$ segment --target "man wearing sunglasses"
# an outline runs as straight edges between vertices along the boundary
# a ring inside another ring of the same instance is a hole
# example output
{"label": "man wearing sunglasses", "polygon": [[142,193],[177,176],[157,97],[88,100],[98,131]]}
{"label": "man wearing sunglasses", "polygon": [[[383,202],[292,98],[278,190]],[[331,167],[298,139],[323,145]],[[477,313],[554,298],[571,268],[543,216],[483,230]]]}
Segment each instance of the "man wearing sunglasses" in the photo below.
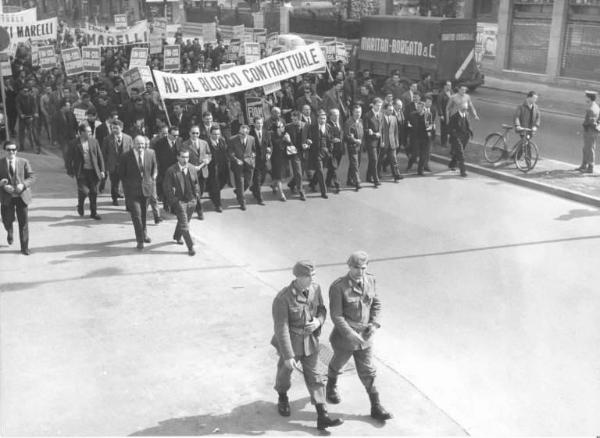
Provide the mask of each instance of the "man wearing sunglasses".
{"label": "man wearing sunglasses", "polygon": [[16,215],[19,227],[19,233],[21,249],[21,253],[28,256],[30,252],[28,245],[29,240],[28,225],[28,206],[32,199],[30,187],[36,179],[28,160],[17,157],[17,144],[10,140],[4,143],[4,149],[8,155],[0,161],[0,208],[3,224],[7,232],[7,241],[10,246],[13,242],[13,223]]}

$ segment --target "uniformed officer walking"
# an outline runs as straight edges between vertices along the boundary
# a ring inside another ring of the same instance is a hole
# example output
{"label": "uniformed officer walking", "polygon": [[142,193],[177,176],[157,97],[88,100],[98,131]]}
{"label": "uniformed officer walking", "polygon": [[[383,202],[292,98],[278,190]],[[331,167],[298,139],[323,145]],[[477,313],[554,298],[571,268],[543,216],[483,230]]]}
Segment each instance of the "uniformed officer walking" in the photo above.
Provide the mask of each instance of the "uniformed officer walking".
{"label": "uniformed officer walking", "polygon": [[297,361],[301,363],[305,381],[311,398],[311,402],[316,406],[317,414],[317,428],[321,430],[342,424],[343,420],[330,418],[326,410],[324,380],[317,370],[319,339],[321,329],[326,317],[326,309],[323,302],[320,286],[312,280],[315,272],[313,262],[305,260],[296,263],[293,269],[293,273],[296,278],[278,293],[273,302],[272,310],[274,323],[274,335],[271,342],[277,350],[279,355],[275,386],[275,390],[279,393],[278,410],[281,416],[290,416],[290,408],[287,392],[291,386],[291,375],[294,367],[298,367]]}
{"label": "uniformed officer walking", "polygon": [[393,418],[392,414],[381,406],[377,389],[375,384],[376,370],[373,361],[372,346],[374,333],[380,327],[379,318],[381,303],[375,289],[375,277],[366,272],[368,264],[368,255],[363,251],[357,251],[350,255],[348,260],[349,272],[332,283],[329,292],[331,317],[334,325],[330,338],[334,353],[329,365],[328,374],[328,380],[326,388],[327,401],[333,404],[337,404],[341,401],[337,388],[337,379],[348,360],[353,356],[359,377],[365,387],[371,401],[371,417],[383,421]]}
{"label": "uniformed officer walking", "polygon": [[588,107],[586,110],[583,126],[584,130],[583,135],[583,155],[581,167],[575,169],[584,173],[593,173],[595,161],[595,150],[600,128],[600,108],[596,101],[597,97],[597,93],[593,91],[586,91],[585,94]]}

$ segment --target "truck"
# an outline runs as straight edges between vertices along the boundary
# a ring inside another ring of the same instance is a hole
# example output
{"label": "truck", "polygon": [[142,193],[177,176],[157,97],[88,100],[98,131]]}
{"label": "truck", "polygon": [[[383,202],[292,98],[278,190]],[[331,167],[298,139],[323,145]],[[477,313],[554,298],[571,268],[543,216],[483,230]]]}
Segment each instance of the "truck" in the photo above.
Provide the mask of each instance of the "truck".
{"label": "truck", "polygon": [[419,80],[427,73],[431,74],[437,86],[449,80],[455,85],[459,84],[466,85],[471,91],[484,83],[484,75],[480,72],[475,59],[475,50],[477,25],[475,20],[450,18],[410,16],[375,16],[361,17],[360,28],[360,37],[355,62],[356,68],[361,71],[367,69],[375,76],[388,77],[395,71],[399,72],[404,81]]}

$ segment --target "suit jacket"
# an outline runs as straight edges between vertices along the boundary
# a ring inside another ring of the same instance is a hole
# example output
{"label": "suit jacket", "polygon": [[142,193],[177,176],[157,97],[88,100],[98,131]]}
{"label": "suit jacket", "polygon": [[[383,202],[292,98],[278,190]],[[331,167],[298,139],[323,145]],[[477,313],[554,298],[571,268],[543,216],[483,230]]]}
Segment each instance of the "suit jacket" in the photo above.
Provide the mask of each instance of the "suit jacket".
{"label": "suit jacket", "polygon": [[398,121],[394,115],[385,116],[384,114],[382,121],[381,137],[382,147],[389,148],[394,150],[398,148],[400,143],[399,140],[399,136]]}
{"label": "suit jacket", "polygon": [[133,139],[128,135],[122,132],[122,153],[119,152],[116,136],[110,135],[104,139],[104,142],[102,146],[102,151],[107,171],[111,173],[119,171],[118,170],[121,154],[124,154],[133,148]]}
{"label": "suit jacket", "polygon": [[108,137],[110,135],[110,131],[109,126],[105,123],[101,123],[95,130],[94,135],[100,145],[103,146],[104,142],[104,139]]}
{"label": "suit jacket", "polygon": [[223,166],[228,164],[229,160],[227,143],[221,136],[215,146],[210,139],[207,142],[211,151],[212,159],[210,164],[214,166]]}
{"label": "suit jacket", "polygon": [[[68,175],[79,178],[83,170],[84,162],[84,153],[80,137],[70,143],[65,159],[65,164]],[[96,139],[89,137],[88,142],[92,167],[99,181],[101,178],[101,172],[105,172],[105,165],[103,155]]]}
{"label": "suit jacket", "polygon": [[408,120],[405,115],[404,111],[396,112],[394,109],[394,115],[398,123],[398,138],[400,146],[407,145],[408,131]]}
{"label": "suit jacket", "polygon": [[413,112],[410,116],[409,120],[410,126],[410,133],[411,141],[427,141],[429,138],[429,133],[426,129],[426,126],[424,118],[424,114],[422,115],[417,112]]}
{"label": "suit jacket", "polygon": [[[381,124],[382,114],[380,110],[379,117],[375,116],[377,115],[371,110],[365,115],[364,122],[364,128],[366,139],[365,143],[367,147],[375,148],[380,146],[381,142],[381,138],[377,138],[374,133],[381,133]],[[367,130],[372,129],[373,134],[369,134]]]}
{"label": "suit jacket", "polygon": [[146,197],[155,196],[156,192],[155,178],[157,178],[158,170],[155,153],[152,149],[144,149],[143,154],[143,169],[140,170],[137,158],[138,155],[136,150],[132,149],[122,155],[119,164],[119,174],[122,181],[125,198],[132,198],[144,196]]}
{"label": "suit jacket", "polygon": [[246,138],[246,145],[244,146],[240,135],[239,134],[232,137],[229,142],[228,151],[232,165],[237,165],[236,160],[240,160],[247,164],[254,169],[255,163],[256,149],[253,136],[247,135]]}
{"label": "suit jacket", "polygon": [[336,138],[341,140],[338,142],[332,142],[333,152],[340,155],[340,156],[344,154],[344,150],[342,142],[342,127],[341,120],[338,120],[338,125],[334,125],[333,122],[329,121],[327,122],[332,140]]}
{"label": "suit jacket", "polygon": [[330,129],[328,125],[325,125],[325,134],[322,133],[318,124],[311,126],[309,132],[309,138],[312,142],[309,149],[308,159],[314,165],[319,160],[325,159],[331,155],[332,151],[332,139]]}
{"label": "suit jacket", "polygon": [[469,124],[468,117],[462,117],[459,111],[451,116],[449,124],[450,141],[453,146],[459,146],[466,147],[468,143],[469,139],[472,135],[472,132]]}
{"label": "suit jacket", "polygon": [[208,130],[207,128],[203,123],[199,125],[200,131],[200,138],[206,140],[204,141],[208,141],[210,134],[210,128],[213,128],[211,127],[215,126],[219,127],[218,123],[213,122]]}
{"label": "suit jacket", "polygon": [[189,163],[195,166],[203,166],[199,171],[204,179],[208,177],[208,165],[212,159],[212,154],[207,142],[202,139],[198,139],[198,146],[194,146],[189,138],[181,144],[181,150],[189,151]]}
{"label": "suit jacket", "polygon": [[266,154],[272,152],[271,139],[271,134],[263,125],[263,129],[261,131],[261,138],[259,142],[257,133],[254,126],[249,134],[254,138],[254,142],[256,151],[256,162],[257,166],[265,165],[266,159]]}
{"label": "suit jacket", "polygon": [[172,148],[170,145],[167,137],[163,137],[157,141],[153,148],[155,152],[158,168],[158,178],[162,180],[168,168],[177,162],[177,157],[178,151],[182,144],[181,139],[177,138]]}
{"label": "suit jacket", "polygon": [[330,286],[329,295],[330,314],[334,327],[330,336],[331,345],[335,348],[351,351],[368,348],[372,345],[372,338],[365,339],[365,331],[370,323],[379,326],[379,316],[381,308],[381,303],[376,293],[375,286],[375,277],[369,274],[364,275],[364,284],[362,290],[355,283],[348,274],[339,278]]}
{"label": "suit jacket", "polygon": [[362,119],[358,119],[356,122],[353,118],[349,118],[345,123],[343,132],[344,136],[344,140],[346,144],[350,154],[360,153],[365,139],[364,132],[363,123]]}
{"label": "suit jacket", "polygon": [[185,186],[184,175],[178,163],[176,163],[167,169],[163,182],[163,191],[170,206],[180,202],[189,202],[197,200],[200,194],[198,178],[195,168],[192,164],[188,163],[187,166],[189,177],[192,184],[192,199],[186,200],[185,197]]}
{"label": "suit jacket", "polygon": [[[17,193],[26,205],[30,204],[32,197],[30,188],[35,180],[35,175],[27,159],[16,157],[15,160],[15,168],[14,177],[11,178],[9,169],[8,158],[6,157],[0,160],[0,180],[6,179],[8,184],[12,185],[16,189],[17,184],[24,184],[23,192]],[[14,195],[5,191],[3,186],[0,190],[0,203],[3,205],[9,205]]]}

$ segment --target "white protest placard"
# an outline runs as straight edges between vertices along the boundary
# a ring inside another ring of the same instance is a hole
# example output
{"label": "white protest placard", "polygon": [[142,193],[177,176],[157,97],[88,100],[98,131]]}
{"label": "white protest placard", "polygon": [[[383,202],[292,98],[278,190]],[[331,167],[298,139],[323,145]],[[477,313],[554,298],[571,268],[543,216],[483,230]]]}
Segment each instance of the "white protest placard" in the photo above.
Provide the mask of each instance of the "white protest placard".
{"label": "white protest placard", "polygon": [[243,53],[244,59],[246,64],[252,63],[260,60],[261,55],[261,51],[260,44],[258,43],[245,42],[243,45]]}
{"label": "white protest placard", "polygon": [[181,69],[180,59],[181,53],[181,49],[179,45],[169,45],[164,47],[163,63],[164,65],[162,70],[167,71],[177,70]]}
{"label": "white protest placard", "polygon": [[144,47],[133,47],[131,50],[129,68],[141,67],[146,66],[148,57],[148,48]]}
{"label": "white protest placard", "polygon": [[246,30],[242,35],[241,39],[242,43],[247,42],[254,42],[254,31],[253,33],[252,29],[246,29]]}
{"label": "white protest placard", "polygon": [[64,66],[65,71],[67,76],[70,76],[82,73],[84,69],[80,50],[79,48],[69,48],[67,49],[62,49],[61,55]]}
{"label": "white protest placard", "polygon": [[114,16],[115,28],[118,29],[126,29],[127,27],[127,14],[115,14]]}
{"label": "white protest placard", "polygon": [[227,47],[225,56],[226,60],[230,61],[231,62],[237,61],[239,57],[241,46],[241,41],[238,39],[232,39]]}
{"label": "white protest placard", "polygon": [[9,59],[8,54],[4,53],[0,53],[0,75],[4,77],[8,77],[12,76],[12,70]]}
{"label": "white protest placard", "polygon": [[337,44],[335,38],[324,38],[322,43],[322,47],[324,47],[326,52],[327,62],[331,62],[335,61],[336,53],[336,48]]}
{"label": "white protest placard", "polygon": [[338,42],[335,47],[336,47],[335,56],[336,61],[342,61],[346,64],[348,61],[348,52],[345,44],[340,42]]}
{"label": "white protest placard", "polygon": [[83,68],[85,72],[96,73],[101,72],[101,47],[91,47],[83,46],[81,50],[82,52],[82,56]]}
{"label": "white protest placard", "polygon": [[38,52],[39,63],[41,69],[51,69],[56,67],[57,61],[55,50],[53,45],[49,45],[47,46],[43,46],[39,47]]}
{"label": "white protest placard", "polygon": [[315,43],[265,58],[250,64],[233,66],[225,71],[211,72],[199,72],[187,74],[180,74],[154,71],[157,87],[163,99],[188,99],[220,96],[240,92],[278,82],[326,67],[326,60],[317,43]]}
{"label": "white protest placard", "polygon": [[263,101],[261,97],[245,95],[246,106],[247,118],[252,124],[255,117],[263,117],[265,116],[263,108]]}
{"label": "white protest placard", "polygon": [[281,89],[281,82],[278,82],[274,83],[263,86],[263,90],[265,95],[271,94]]}
{"label": "white protest placard", "polygon": [[140,90],[144,90],[146,82],[153,82],[152,78],[152,74],[149,67],[136,67],[138,68],[131,69],[123,73],[123,79],[128,93],[130,93],[132,88],[137,88]]}
{"label": "white protest placard", "polygon": [[253,31],[253,37],[255,42],[260,43],[264,43],[266,42],[267,30],[263,28],[254,28]]}
{"label": "white protest placard", "polygon": [[167,37],[167,23],[165,19],[155,18],[151,26],[149,37],[149,54],[157,54],[162,52],[163,48],[162,43],[163,43],[163,39]]}
{"label": "white protest placard", "polygon": [[78,125],[86,121],[87,120],[86,115],[86,110],[81,108],[76,108],[72,110],[77,121]]}
{"label": "white protest placard", "polygon": [[213,42],[217,40],[216,29],[216,25],[213,21],[213,23],[203,23],[202,26],[202,39],[203,39],[205,43]]}

